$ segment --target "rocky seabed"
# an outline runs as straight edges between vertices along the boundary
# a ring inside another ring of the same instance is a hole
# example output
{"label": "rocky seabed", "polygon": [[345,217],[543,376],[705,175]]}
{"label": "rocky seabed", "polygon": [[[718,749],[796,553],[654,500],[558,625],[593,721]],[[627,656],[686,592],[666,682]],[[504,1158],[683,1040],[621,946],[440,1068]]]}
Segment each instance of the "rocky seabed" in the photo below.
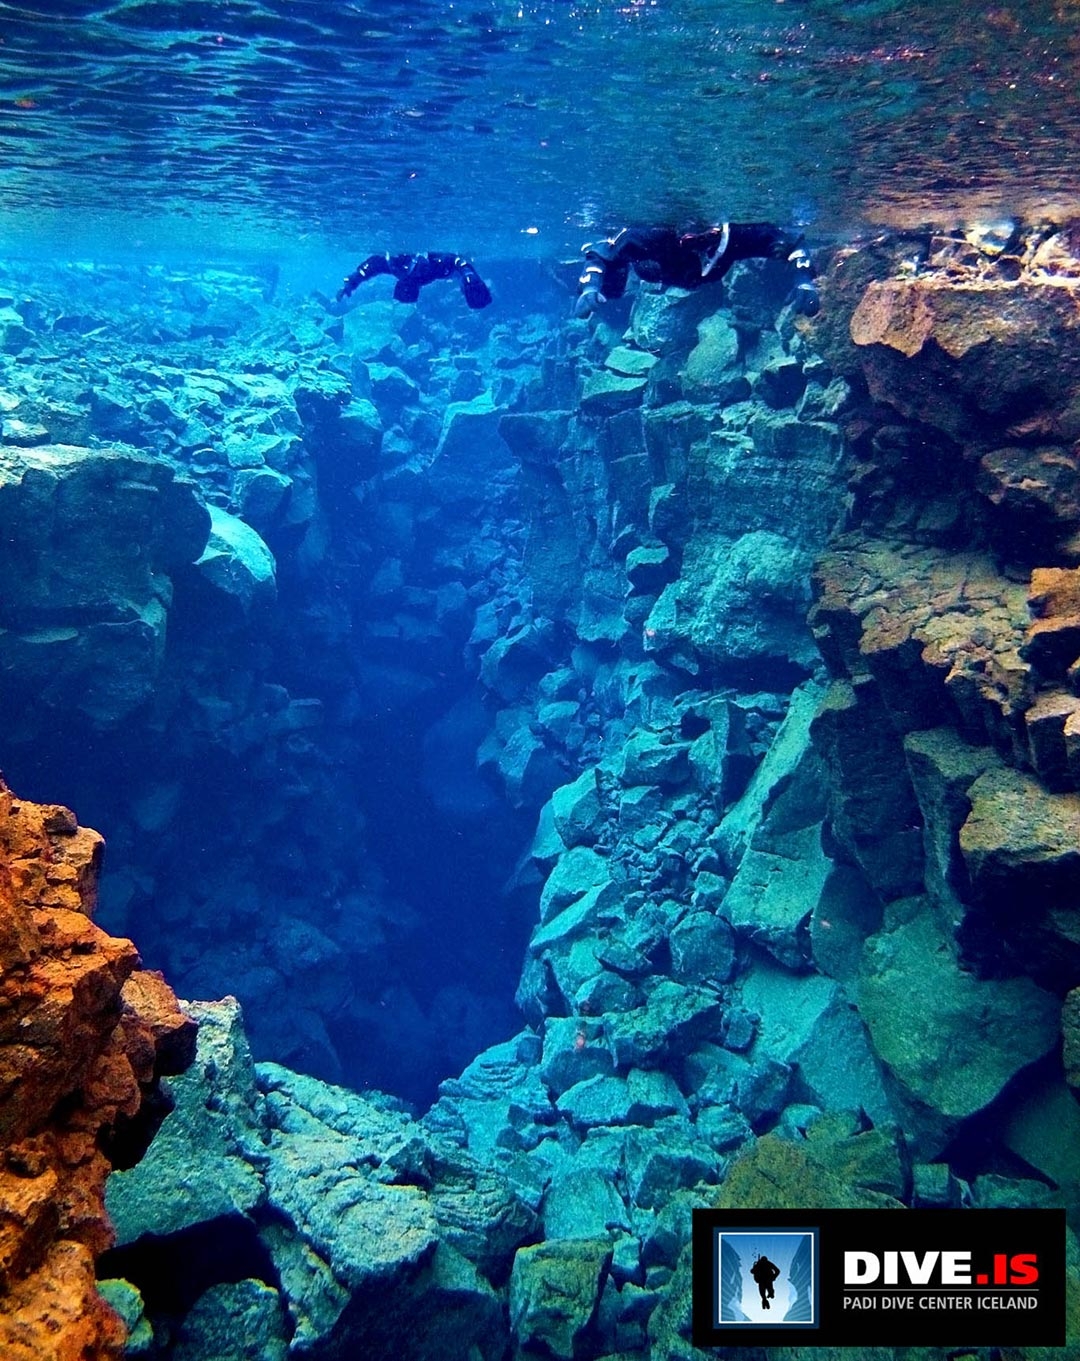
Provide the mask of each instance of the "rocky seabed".
{"label": "rocky seabed", "polygon": [[[822,272],[819,318],[793,317],[781,268],[740,266],[721,293],[641,290],[587,323],[567,320],[565,295],[524,265],[504,267],[490,314],[466,315],[450,294],[411,309],[366,296],[344,316],[262,272],[8,264],[0,279],[0,762],[15,791],[66,800],[109,835],[98,906],[101,842],[66,809],[0,792],[0,1127],[0,1346],[6,1358],[469,1361],[689,1359],[689,1239],[692,1207],[1063,1206],[1075,1215],[1080,1177],[1080,239],[1047,223],[1000,234],[922,232],[835,251]],[[1080,1346],[1078,1260],[1070,1233],[1070,1348]],[[928,1361],[945,1353],[879,1347],[866,1361]],[[980,1361],[1039,1361],[1031,1349],[964,1353]],[[777,1361],[826,1355],[796,1346],[767,1353]]]}

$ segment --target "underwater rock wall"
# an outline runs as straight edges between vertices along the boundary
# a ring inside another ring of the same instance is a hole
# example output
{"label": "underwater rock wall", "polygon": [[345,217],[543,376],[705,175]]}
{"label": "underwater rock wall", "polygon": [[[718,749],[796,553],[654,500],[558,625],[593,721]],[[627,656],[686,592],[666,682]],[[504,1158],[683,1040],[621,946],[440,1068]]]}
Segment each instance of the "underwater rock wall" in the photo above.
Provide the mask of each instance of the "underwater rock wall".
{"label": "underwater rock wall", "polygon": [[[1075,1158],[1080,1118],[1058,1062],[1061,1001],[1080,975],[1076,922],[1077,783],[1070,761],[1075,637],[1070,634],[1078,523],[1075,328],[1080,271],[1071,237],[1048,226],[1016,230],[1007,245],[972,234],[885,241],[861,252],[841,252],[825,282],[824,351],[851,376],[860,396],[844,418],[851,455],[849,524],[817,566],[811,622],[834,681],[817,723],[832,774],[832,829],[843,855],[859,866],[887,904],[884,929],[868,943],[859,1003],[876,1045],[927,1136],[937,1116],[967,1115],[986,1093],[966,1079],[949,1037],[981,1034],[986,1051],[1047,1060],[1034,1073],[1006,1089],[989,1115],[1003,1146],[1075,1197],[1080,1171]],[[950,960],[937,987],[927,977],[932,940],[937,967]],[[913,987],[920,1000],[917,1029],[908,1015]]]}
{"label": "underwater rock wall", "polygon": [[[1046,334],[1070,343],[1068,241],[1040,236],[1027,258],[953,240],[891,243],[836,257],[816,324],[786,314],[782,271],[742,269],[718,296],[642,291],[586,326],[524,299],[508,322],[367,302],[335,321],[310,304],[272,304],[246,277],[156,278],[144,324],[184,358],[171,387],[143,371],[117,372],[124,431],[63,426],[24,382],[3,436],[19,494],[62,472],[58,441],[151,453],[125,466],[147,510],[142,537],[183,505],[183,552],[100,568],[118,618],[136,625],[150,598],[160,605],[165,649],[133,708],[118,703],[73,711],[46,695],[52,722],[92,728],[115,767],[116,901],[191,994],[240,993],[259,1051],[327,1076],[403,1088],[425,1044],[442,1074],[473,1058],[425,1116],[249,1060],[235,1009],[201,1011],[205,1047],[146,1163],[115,1178],[109,1196],[123,1245],[108,1267],[137,1279],[167,1354],[221,1361],[236,1334],[262,1337],[263,1356],[409,1355],[688,1356],[688,1229],[693,1204],[1075,1204],[1076,993],[1061,1007],[1076,980],[1072,893],[1075,854],[1073,441],[1068,361],[1042,384]],[[475,981],[424,996],[449,913],[453,932],[474,935]],[[101,622],[78,596],[64,621],[11,617],[0,646],[61,625],[79,635]],[[25,375],[64,331],[56,312],[11,340]],[[435,872],[406,907],[395,892],[422,825]],[[507,997],[518,974],[516,1036],[492,1047],[483,994]],[[470,844],[491,859],[459,897],[434,895]],[[8,742],[16,762],[50,740],[28,703]],[[423,1335],[385,1303],[389,1294],[433,1323]],[[199,1197],[176,1191],[192,1162],[205,1168]],[[102,399],[82,391],[67,403],[87,422]],[[168,1230],[151,1261],[145,1235]]]}
{"label": "underwater rock wall", "polygon": [[138,1156],[162,1116],[157,1090],[158,1076],[183,1071],[194,1054],[195,1023],[181,1011],[161,975],[142,970],[132,942],[110,937],[93,924],[102,842],[98,834],[77,824],[69,809],[22,802],[0,782],[0,1137],[4,1145],[0,1180],[0,1350],[7,1361],[59,1361],[77,1355],[85,1361],[107,1361],[121,1356],[126,1333],[120,1319],[97,1295],[94,1259],[113,1242],[103,1202],[109,1166],[128,1163]]}

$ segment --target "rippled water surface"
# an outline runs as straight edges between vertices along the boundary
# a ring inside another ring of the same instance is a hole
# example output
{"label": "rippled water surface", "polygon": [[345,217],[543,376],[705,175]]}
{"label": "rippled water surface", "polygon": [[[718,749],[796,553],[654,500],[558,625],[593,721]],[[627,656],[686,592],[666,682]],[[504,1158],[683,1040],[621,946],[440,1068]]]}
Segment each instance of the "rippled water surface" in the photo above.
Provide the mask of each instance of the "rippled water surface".
{"label": "rippled water surface", "polygon": [[899,3],[891,0],[604,0],[583,6],[561,0],[470,0],[454,4],[420,0],[191,0],[43,0],[35,5],[0,4],[0,224],[16,239],[110,234],[136,242],[154,227],[198,242],[315,241],[336,245],[447,245],[458,249],[553,250],[578,245],[582,231],[634,221],[763,216],[809,221],[824,235],[868,222],[1048,208],[1067,213],[1077,199],[1079,5],[1076,1]]}

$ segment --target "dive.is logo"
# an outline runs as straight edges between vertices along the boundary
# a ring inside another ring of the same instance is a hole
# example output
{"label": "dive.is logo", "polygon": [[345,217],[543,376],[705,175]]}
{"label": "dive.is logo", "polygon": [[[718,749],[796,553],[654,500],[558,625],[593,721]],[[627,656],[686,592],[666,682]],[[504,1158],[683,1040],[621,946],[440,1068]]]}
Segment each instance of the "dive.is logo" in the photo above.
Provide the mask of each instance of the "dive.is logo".
{"label": "dive.is logo", "polygon": [[968,1210],[769,1212],[695,1210],[693,1232],[693,1325],[696,1346],[733,1344],[737,1330],[756,1345],[775,1346],[799,1332],[799,1345],[979,1345],[1052,1346],[1065,1344],[1064,1211]]}

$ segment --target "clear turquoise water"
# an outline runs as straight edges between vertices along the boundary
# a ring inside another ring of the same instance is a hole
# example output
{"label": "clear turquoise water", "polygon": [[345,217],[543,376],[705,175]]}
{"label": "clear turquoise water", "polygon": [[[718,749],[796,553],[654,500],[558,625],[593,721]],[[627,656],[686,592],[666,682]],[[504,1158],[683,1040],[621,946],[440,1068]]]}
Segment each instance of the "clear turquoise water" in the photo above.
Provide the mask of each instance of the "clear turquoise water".
{"label": "clear turquoise water", "polygon": [[29,4],[0,3],[0,231],[9,248],[207,252],[445,247],[480,254],[557,256],[577,249],[584,234],[628,222],[757,217],[807,221],[824,237],[887,221],[1070,209],[1079,201],[1077,163],[1079,6],[1071,0],[992,4],[882,0],[471,0],[346,0],[227,0],[39,0]]}

